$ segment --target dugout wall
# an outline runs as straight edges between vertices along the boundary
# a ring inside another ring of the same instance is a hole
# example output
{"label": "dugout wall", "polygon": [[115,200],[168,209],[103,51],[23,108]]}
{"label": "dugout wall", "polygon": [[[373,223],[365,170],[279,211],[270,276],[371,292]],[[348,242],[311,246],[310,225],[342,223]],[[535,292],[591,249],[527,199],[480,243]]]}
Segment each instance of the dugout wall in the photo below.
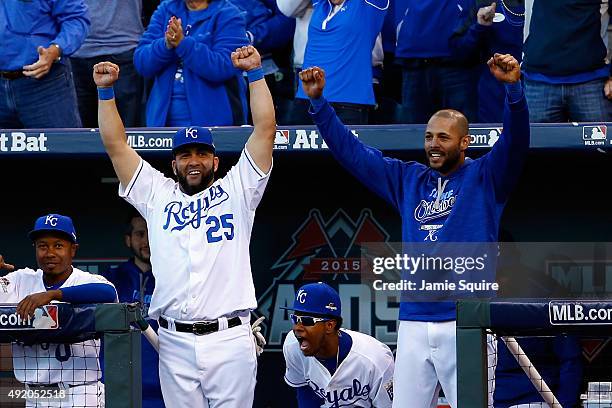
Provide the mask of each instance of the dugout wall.
{"label": "dugout wall", "polygon": [[[255,407],[287,407],[287,401],[293,401],[294,393],[283,381],[284,361],[280,350],[284,336],[290,328],[288,316],[276,307],[291,301],[296,287],[309,280],[324,280],[336,285],[341,295],[346,327],[369,333],[395,348],[397,305],[362,298],[357,276],[351,274],[340,261],[352,257],[351,242],[356,233],[366,231],[374,240],[396,242],[401,240],[399,216],[387,204],[367,190],[336,163],[313,128],[281,129],[277,133],[274,168],[267,190],[257,212],[251,243],[252,266],[259,305],[257,315],[265,315],[264,330],[269,344],[259,362]],[[110,161],[104,154],[97,134],[86,130],[78,132],[46,131],[23,132],[23,137],[8,131],[0,131],[6,141],[0,145],[0,168],[3,192],[0,216],[0,251],[9,262],[22,266],[35,264],[32,247],[26,236],[36,217],[49,212],[59,212],[73,217],[81,245],[77,256],[78,266],[96,272],[129,257],[122,237],[128,206],[119,198]],[[612,241],[610,204],[603,193],[612,164],[610,157],[612,138],[591,139],[593,125],[553,125],[532,127],[532,148],[519,185],[507,206],[502,223],[517,241]],[[422,161],[422,126],[379,126],[354,129],[361,139],[400,159]],[[172,131],[130,131],[131,143],[156,167],[170,174],[170,149],[163,140]],[[247,127],[215,130],[222,174],[235,162],[250,131]],[[588,350],[587,376],[596,377],[611,370],[604,362],[612,360],[612,346],[604,339]],[[499,135],[499,127],[475,126],[471,130],[474,144],[467,153],[472,157],[483,155]],[[571,283],[574,290],[586,292],[598,291],[581,278]],[[32,150],[37,143],[40,150],[41,132],[45,137],[46,151],[27,151],[25,141],[29,136]],[[23,151],[10,150],[13,145],[24,147]]]}

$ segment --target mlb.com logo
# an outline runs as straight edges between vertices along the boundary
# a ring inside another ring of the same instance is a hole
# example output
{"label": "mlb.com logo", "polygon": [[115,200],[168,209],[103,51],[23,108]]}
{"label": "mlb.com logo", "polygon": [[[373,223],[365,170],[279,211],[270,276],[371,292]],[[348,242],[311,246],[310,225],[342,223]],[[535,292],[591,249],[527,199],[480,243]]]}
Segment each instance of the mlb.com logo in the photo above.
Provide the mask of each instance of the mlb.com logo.
{"label": "mlb.com logo", "polygon": [[470,148],[489,148],[493,146],[499,139],[501,135],[503,128],[469,128],[470,142]]}
{"label": "mlb.com logo", "polygon": [[289,145],[289,137],[290,131],[288,130],[276,130],[275,138],[274,143],[274,149],[279,150],[287,150]]}
{"label": "mlb.com logo", "polygon": [[600,125],[598,126],[583,126],[583,139],[585,146],[603,146],[606,144],[607,136],[607,125]]}

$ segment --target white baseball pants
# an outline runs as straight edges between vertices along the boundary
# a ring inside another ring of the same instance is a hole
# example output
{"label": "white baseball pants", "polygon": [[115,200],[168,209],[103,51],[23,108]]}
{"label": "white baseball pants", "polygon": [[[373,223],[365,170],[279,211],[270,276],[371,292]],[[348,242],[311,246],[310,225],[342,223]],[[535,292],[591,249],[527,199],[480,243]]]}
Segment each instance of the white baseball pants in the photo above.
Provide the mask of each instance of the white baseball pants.
{"label": "white baseball pants", "polygon": [[243,323],[242,325],[200,336],[189,333],[178,332],[159,327],[159,371],[161,388],[166,408],[241,408],[252,407],[256,380],[257,365],[256,352],[249,323]]}

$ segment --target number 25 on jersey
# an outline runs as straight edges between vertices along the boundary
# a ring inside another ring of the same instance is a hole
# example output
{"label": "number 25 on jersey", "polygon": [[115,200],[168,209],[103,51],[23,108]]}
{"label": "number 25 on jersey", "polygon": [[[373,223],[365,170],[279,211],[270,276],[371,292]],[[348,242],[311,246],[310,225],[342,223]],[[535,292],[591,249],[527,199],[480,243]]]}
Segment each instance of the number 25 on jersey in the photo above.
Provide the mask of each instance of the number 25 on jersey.
{"label": "number 25 on jersey", "polygon": [[206,235],[208,243],[213,243],[218,242],[224,239],[228,240],[232,240],[234,236],[233,214],[224,214],[218,217],[216,216],[208,216],[205,222],[207,228]]}

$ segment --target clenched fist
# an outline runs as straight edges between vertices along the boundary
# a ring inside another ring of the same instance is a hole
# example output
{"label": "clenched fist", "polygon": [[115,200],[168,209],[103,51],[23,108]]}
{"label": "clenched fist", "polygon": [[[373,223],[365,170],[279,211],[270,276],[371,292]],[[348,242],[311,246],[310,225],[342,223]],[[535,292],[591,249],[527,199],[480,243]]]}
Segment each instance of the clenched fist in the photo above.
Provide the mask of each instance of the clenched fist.
{"label": "clenched fist", "polygon": [[258,52],[255,47],[249,45],[238,48],[233,52],[231,54],[231,59],[234,66],[235,67],[244,71],[248,71],[257,68],[261,67],[261,58]]}
{"label": "clenched fist", "polygon": [[101,87],[111,87],[117,80],[119,76],[119,66],[110,62],[102,62],[95,65],[93,69],[93,78],[96,86]]}
{"label": "clenched fist", "polygon": [[517,60],[511,54],[500,54],[496,53],[487,63],[492,74],[498,81],[508,83],[514,83],[519,81],[521,75],[520,70],[520,66]]}
{"label": "clenched fist", "polygon": [[316,99],[322,96],[323,90],[325,86],[325,74],[324,70],[318,67],[311,67],[300,72],[299,75],[302,82],[302,87],[307,96],[310,98]]}

